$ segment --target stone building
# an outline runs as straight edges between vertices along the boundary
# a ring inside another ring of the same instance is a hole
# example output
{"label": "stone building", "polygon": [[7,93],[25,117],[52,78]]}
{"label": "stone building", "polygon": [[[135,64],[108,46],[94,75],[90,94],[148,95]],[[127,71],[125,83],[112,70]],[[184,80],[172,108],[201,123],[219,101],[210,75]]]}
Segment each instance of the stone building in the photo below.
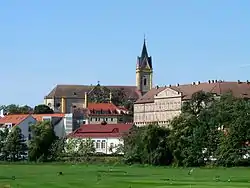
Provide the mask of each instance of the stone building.
{"label": "stone building", "polygon": [[153,88],[143,96],[136,101],[134,105],[134,121],[135,125],[140,126],[146,125],[151,123],[155,123],[167,126],[170,121],[181,113],[181,108],[184,101],[190,100],[193,93],[200,91],[208,92],[214,94],[214,96],[220,97],[223,94],[230,92],[236,97],[245,98],[250,98],[250,82],[240,82],[242,81],[234,82],[229,82],[213,80],[208,80],[210,81],[202,83],[198,82],[193,82],[192,84],[180,85],[178,84],[174,86],[169,85],[164,87],[158,87]]}
{"label": "stone building", "polygon": [[98,87],[104,87],[110,90],[119,89],[123,90],[129,100],[135,101],[144,94],[148,92],[152,87],[153,71],[152,62],[152,58],[148,54],[145,39],[144,40],[141,56],[137,58],[136,71],[136,84],[133,86],[100,86],[100,84],[94,85],[95,86],[89,85],[57,85],[48,95],[44,97],[44,104],[48,105],[51,108],[56,112],[66,113],[70,113],[72,108],[73,104],[77,104],[84,107],[85,93],[87,93],[89,97],[96,91]]}

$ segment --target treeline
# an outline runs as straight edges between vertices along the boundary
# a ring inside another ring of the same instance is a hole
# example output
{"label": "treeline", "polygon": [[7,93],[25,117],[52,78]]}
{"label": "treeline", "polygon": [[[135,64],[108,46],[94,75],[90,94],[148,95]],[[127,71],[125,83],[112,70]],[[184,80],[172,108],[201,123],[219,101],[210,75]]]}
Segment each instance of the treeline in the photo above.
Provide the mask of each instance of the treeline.
{"label": "treeline", "polygon": [[246,166],[250,164],[250,101],[245,99],[234,98],[231,94],[225,95],[219,98],[215,98],[212,94],[208,94],[203,92],[198,92],[193,95],[190,101],[184,103],[181,115],[173,120],[170,124],[171,129],[152,125],[140,128],[134,127],[132,131],[125,137],[124,158],[125,162],[130,163],[137,163],[157,165],[195,166],[215,165],[222,166]]}
{"label": "treeline", "polygon": [[222,96],[219,98],[207,93],[201,92],[197,92],[192,97],[192,99],[184,103],[181,115],[175,118],[169,123],[169,128],[156,125],[150,125],[142,127],[133,127],[123,138],[125,144],[116,149],[113,155],[123,152],[122,161],[120,157],[95,156],[95,148],[91,139],[84,140],[80,139],[58,139],[55,134],[49,121],[41,122],[31,126],[31,130],[32,136],[29,141],[24,141],[20,128],[16,127],[10,132],[6,131],[0,131],[0,160],[9,161],[27,160],[39,162],[50,161],[91,162],[109,161],[118,162],[123,162],[127,164],[133,164],[137,163],[141,164],[160,165],[189,166],[203,166],[207,165],[224,166],[246,166],[250,164],[250,100],[235,98],[230,94]]}
{"label": "treeline", "polygon": [[50,114],[55,112],[51,109],[51,108],[46,105],[42,104],[38,105],[33,108],[27,105],[21,106],[15,104],[12,104],[8,105],[0,105],[0,110],[3,110],[4,114],[4,115],[11,114]]}

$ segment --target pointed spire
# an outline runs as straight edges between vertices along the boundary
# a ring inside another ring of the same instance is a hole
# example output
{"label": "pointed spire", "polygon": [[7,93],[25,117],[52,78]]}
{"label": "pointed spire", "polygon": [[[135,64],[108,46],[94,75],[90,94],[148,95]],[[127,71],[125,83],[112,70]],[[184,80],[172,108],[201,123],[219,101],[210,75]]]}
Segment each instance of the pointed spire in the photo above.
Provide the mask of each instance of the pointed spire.
{"label": "pointed spire", "polygon": [[142,60],[144,57],[148,57],[147,49],[146,45],[146,41],[145,34],[144,35],[144,41],[141,55]]}

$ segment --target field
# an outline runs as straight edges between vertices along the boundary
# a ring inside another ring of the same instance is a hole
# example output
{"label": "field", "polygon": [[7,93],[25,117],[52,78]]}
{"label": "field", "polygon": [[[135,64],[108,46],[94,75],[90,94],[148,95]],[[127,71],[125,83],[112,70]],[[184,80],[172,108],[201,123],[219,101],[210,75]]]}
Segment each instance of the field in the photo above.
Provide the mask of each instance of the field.
{"label": "field", "polygon": [[220,187],[220,188],[233,187],[237,188],[250,187],[250,169],[246,168],[236,168],[226,169],[222,168],[210,169],[193,169],[193,173],[189,174],[190,169],[173,168],[153,167],[123,166],[106,166],[88,165],[90,166],[82,165],[57,165],[0,165],[0,187],[23,188],[76,188],[80,187],[91,188],[140,188],[161,188],[168,187],[197,188]]}

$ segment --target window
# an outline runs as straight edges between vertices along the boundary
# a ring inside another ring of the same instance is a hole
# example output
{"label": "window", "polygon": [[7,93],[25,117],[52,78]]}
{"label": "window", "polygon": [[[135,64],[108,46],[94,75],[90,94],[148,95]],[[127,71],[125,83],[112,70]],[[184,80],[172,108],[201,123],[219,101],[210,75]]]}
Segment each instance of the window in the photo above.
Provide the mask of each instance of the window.
{"label": "window", "polygon": [[101,149],[105,149],[106,147],[106,141],[104,140],[102,140],[101,145]]}
{"label": "window", "polygon": [[143,83],[144,81],[144,86],[148,85],[147,84],[147,79],[145,77],[144,79]]}
{"label": "window", "polygon": [[31,134],[28,135],[28,140],[31,140]]}
{"label": "window", "polygon": [[31,132],[31,126],[28,127],[28,132]]}
{"label": "window", "polygon": [[96,149],[99,149],[100,147],[100,140],[97,140],[96,145]]}
{"label": "window", "polygon": [[105,121],[108,121],[108,118],[105,118]]}
{"label": "window", "polygon": [[113,121],[113,118],[109,119],[112,121]]}

